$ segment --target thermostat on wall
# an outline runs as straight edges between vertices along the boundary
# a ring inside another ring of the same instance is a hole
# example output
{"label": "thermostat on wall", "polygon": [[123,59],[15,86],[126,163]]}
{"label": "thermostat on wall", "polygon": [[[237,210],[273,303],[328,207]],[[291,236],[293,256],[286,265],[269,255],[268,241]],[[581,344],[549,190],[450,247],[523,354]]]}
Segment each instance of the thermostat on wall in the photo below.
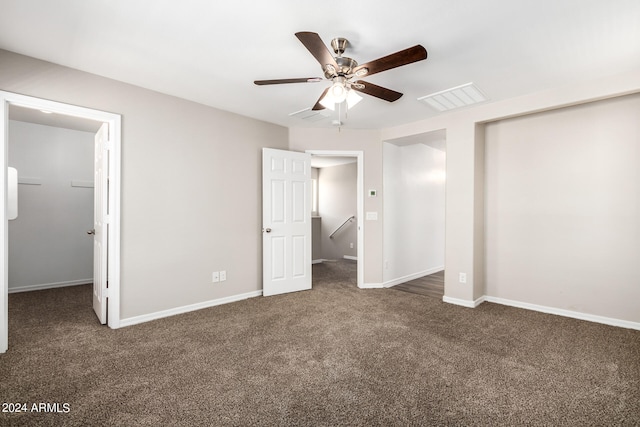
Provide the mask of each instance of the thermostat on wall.
{"label": "thermostat on wall", "polygon": [[371,190],[368,190],[368,196],[371,197],[376,197],[377,195],[377,190],[373,189],[369,189]]}

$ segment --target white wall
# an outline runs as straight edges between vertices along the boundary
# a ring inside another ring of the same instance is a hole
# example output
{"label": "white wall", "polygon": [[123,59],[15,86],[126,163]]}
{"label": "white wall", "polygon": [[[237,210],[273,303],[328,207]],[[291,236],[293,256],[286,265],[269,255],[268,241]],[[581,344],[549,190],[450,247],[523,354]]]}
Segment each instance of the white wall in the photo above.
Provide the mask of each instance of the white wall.
{"label": "white wall", "polygon": [[640,323],[640,151],[640,94],[623,97],[490,123],[486,125],[486,295],[506,299]]}
{"label": "white wall", "polygon": [[[485,258],[484,253],[484,123],[599,100],[640,92],[640,74],[638,70],[622,73],[613,69],[611,76],[590,81],[576,79],[565,86],[497,102],[490,102],[474,107],[437,115],[427,119],[391,128],[381,130],[381,138],[386,141],[414,136],[435,131],[445,131],[447,140],[446,232],[446,252],[445,301],[471,307],[481,303],[485,294],[484,277]],[[467,283],[461,283],[458,279],[458,272],[467,272]]]}
{"label": "white wall", "polygon": [[[122,114],[123,120],[122,315],[126,317],[257,290],[261,285],[260,226],[260,146],[302,151],[306,149],[329,150],[362,150],[364,154],[364,189],[382,189],[382,141],[442,130],[447,132],[446,236],[446,269],[445,296],[447,301],[470,305],[484,295],[484,123],[496,120],[633,93],[640,92],[640,74],[636,70],[596,80],[568,82],[567,86],[437,116],[383,130],[287,129],[108,79],[0,50],[0,89]],[[366,253],[364,273],[366,283],[383,283],[383,193],[376,198],[365,198],[364,211],[379,212],[378,221],[365,221],[364,234]],[[229,279],[225,284],[211,286],[211,270],[228,270]],[[467,284],[457,282],[457,272],[467,272]],[[229,176],[237,177],[233,185],[229,184]]]}
{"label": "white wall", "polygon": [[[321,244],[321,259],[341,259],[345,256],[356,257],[357,253],[357,163],[350,163],[336,166],[319,168],[318,179],[319,211],[321,228],[320,232]],[[330,240],[329,235],[335,231],[343,222],[353,214],[356,218],[345,225]],[[349,245],[353,243],[353,249]]]}
{"label": "white wall", "polygon": [[[0,50],[0,89],[114,113],[122,114],[121,319],[127,319],[157,312],[260,291],[262,287],[261,212],[261,147],[288,149],[288,133],[286,128],[76,70]],[[212,271],[227,270],[227,281],[211,284]]]}
{"label": "white wall", "polygon": [[9,121],[8,165],[18,170],[19,177],[38,178],[39,185],[18,185],[19,216],[8,224],[9,250],[8,283],[10,291],[25,290],[63,284],[91,283],[93,275],[93,239],[85,233],[93,227],[93,188],[71,186],[71,181],[93,182],[94,135],[91,133],[15,121]]}
{"label": "white wall", "polygon": [[396,284],[445,269],[445,179],[446,153],[424,144],[399,146],[384,142],[383,146],[384,168],[384,215],[385,219],[384,230],[384,283],[390,285]]}

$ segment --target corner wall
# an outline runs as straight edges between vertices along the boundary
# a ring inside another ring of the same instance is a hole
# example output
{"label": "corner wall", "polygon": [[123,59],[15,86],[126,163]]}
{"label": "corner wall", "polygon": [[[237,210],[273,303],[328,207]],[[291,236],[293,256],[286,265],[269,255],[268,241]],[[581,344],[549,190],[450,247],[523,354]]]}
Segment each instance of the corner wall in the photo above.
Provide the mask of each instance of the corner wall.
{"label": "corner wall", "polygon": [[328,237],[341,226],[347,218],[353,215],[357,217],[357,162],[349,164],[320,168],[318,172],[318,192],[319,200],[318,205],[320,220],[320,244],[321,258],[331,260],[343,259],[345,255],[352,257],[357,257],[357,218],[346,224],[336,232],[333,238]]}

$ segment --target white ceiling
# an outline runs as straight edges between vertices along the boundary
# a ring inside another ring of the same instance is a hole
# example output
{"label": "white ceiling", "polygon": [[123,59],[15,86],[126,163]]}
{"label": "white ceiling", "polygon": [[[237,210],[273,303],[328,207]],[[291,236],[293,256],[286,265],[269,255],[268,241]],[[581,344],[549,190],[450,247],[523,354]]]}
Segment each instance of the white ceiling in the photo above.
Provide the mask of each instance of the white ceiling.
{"label": "white ceiling", "polygon": [[58,114],[49,112],[45,112],[41,110],[22,107],[21,106],[11,105],[9,109],[9,119],[12,120],[69,129],[87,132],[96,133],[102,124],[102,122],[65,115]]}
{"label": "white ceiling", "polygon": [[331,167],[336,166],[353,163],[357,163],[357,157],[351,157],[329,156],[324,156],[314,155],[311,159],[311,167],[320,168]]}
{"label": "white ceiling", "polygon": [[363,63],[420,43],[429,52],[428,60],[373,75],[365,80],[404,93],[402,98],[393,104],[368,96],[349,112],[343,126],[354,128],[383,128],[418,120],[439,114],[415,98],[473,81],[489,98],[491,102],[580,81],[640,69],[640,0],[471,0],[340,1],[306,2],[294,0],[247,1],[180,0],[126,0],[0,0],[0,48],[5,49],[133,84],[277,124],[292,127],[332,127],[330,116],[314,123],[288,115],[313,105],[328,82],[255,87],[253,80],[322,76],[321,67],[294,35],[298,31],[316,31],[328,45],[332,37],[347,37],[352,45],[345,54]]}

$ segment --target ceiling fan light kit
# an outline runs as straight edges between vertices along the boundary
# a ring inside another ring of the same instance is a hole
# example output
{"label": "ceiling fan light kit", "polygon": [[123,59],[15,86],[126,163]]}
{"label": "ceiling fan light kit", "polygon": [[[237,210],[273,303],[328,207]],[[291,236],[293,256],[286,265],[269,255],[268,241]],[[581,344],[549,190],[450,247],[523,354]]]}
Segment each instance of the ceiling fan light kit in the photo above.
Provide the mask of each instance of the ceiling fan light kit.
{"label": "ceiling fan light kit", "polygon": [[322,99],[321,97],[319,102],[323,107],[332,111],[335,111],[335,104],[341,104],[346,101],[346,105],[347,109],[350,109],[362,100],[363,98],[357,94],[354,90],[349,90],[343,87],[342,92],[343,96],[339,97],[335,95],[334,89],[335,83]]}
{"label": "ceiling fan light kit", "polygon": [[330,94],[333,96],[335,103],[341,103],[346,100],[347,94],[346,79],[343,77],[335,77],[333,81],[334,82],[329,92],[325,97]]}
{"label": "ceiling fan light kit", "polygon": [[[360,80],[364,76],[369,76],[380,72],[426,59],[427,55],[426,50],[421,44],[366,63],[360,66],[354,59],[342,56],[349,44],[348,40],[344,38],[334,38],[331,42],[331,46],[336,56],[332,55],[317,33],[309,32],[297,32],[296,36],[321,65],[325,79],[330,80],[333,84],[325,89],[312,109],[316,111],[324,109],[335,110],[335,105],[346,103],[346,109],[350,109],[363,99],[356,91],[390,102],[394,102],[401,97],[402,93]],[[322,81],[320,77],[285,79],[271,80],[255,80],[254,85],[265,85],[295,83],[310,83]]]}

